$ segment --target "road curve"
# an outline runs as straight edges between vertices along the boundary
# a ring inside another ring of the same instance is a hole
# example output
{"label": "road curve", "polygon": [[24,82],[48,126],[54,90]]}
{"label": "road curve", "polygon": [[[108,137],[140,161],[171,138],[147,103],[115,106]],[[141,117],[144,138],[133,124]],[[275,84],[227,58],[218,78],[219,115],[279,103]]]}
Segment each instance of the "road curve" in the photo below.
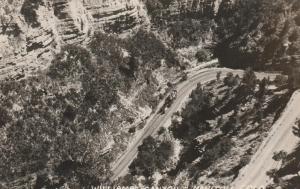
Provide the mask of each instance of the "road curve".
{"label": "road curve", "polygon": [[[166,110],[165,114],[162,115],[158,113],[159,109],[163,106],[164,100],[161,101],[158,106],[156,112],[151,115],[147,121],[143,129],[141,134],[134,139],[134,140],[128,147],[124,154],[116,161],[112,167],[113,177],[112,175],[111,180],[114,180],[121,176],[123,176],[128,172],[128,167],[133,160],[136,156],[138,152],[138,146],[140,146],[145,138],[151,135],[155,134],[158,129],[166,124],[170,120],[172,115],[181,108],[184,103],[189,96],[192,91],[197,85],[200,81],[202,84],[210,81],[216,79],[217,72],[221,71],[222,73],[221,78],[224,78],[228,72],[232,72],[233,74],[242,76],[244,70],[233,70],[225,68],[213,68],[209,69],[197,70],[188,74],[189,76],[187,80],[178,84],[176,87],[177,93],[177,97],[169,109]],[[260,80],[264,77],[268,77],[274,78],[276,74],[256,73],[257,76]]]}
{"label": "road curve", "polygon": [[279,168],[280,164],[272,159],[274,152],[277,152],[283,150],[287,152],[291,152],[299,141],[299,138],[293,135],[292,128],[297,118],[300,118],[300,89],[294,93],[281,116],[275,123],[272,127],[271,131],[268,136],[263,142],[260,146],[258,150],[254,155],[251,160],[249,164],[240,171],[239,175],[236,180],[231,184],[232,188],[236,189],[265,188],[267,185],[272,183],[272,181],[266,174],[267,171],[274,168]]}

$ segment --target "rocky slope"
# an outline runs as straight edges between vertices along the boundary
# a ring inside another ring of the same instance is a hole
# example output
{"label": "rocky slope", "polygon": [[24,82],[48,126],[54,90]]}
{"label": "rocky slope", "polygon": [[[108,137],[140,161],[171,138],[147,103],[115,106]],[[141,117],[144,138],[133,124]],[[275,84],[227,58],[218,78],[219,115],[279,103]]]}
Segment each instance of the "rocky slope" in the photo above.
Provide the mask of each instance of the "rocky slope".
{"label": "rocky slope", "polygon": [[86,0],[82,1],[72,0],[56,0],[50,1],[46,0],[36,1],[29,0],[21,1],[10,1],[2,0],[0,7],[1,26],[0,29],[0,43],[1,77],[10,77],[17,78],[24,77],[26,73],[42,68],[48,65],[52,57],[52,53],[58,51],[59,47],[65,44],[85,44],[90,40],[90,36],[96,31],[102,31],[120,33],[125,33],[146,23],[146,17],[143,5],[138,0],[108,1],[104,1]]}
{"label": "rocky slope", "polygon": [[185,0],[177,1],[173,0],[167,1],[158,1],[145,1],[145,4],[151,19],[152,26],[154,30],[158,30],[165,41],[171,46],[175,48],[181,48],[191,46],[197,46],[201,45],[205,43],[211,43],[213,34],[211,29],[214,28],[214,18],[217,13],[219,9],[219,6],[222,0]]}
{"label": "rocky slope", "polygon": [[184,16],[192,17],[196,17],[200,18],[204,16],[207,17],[212,17],[218,12],[219,6],[222,1],[223,0],[181,0],[177,1],[173,0],[165,1],[161,0],[151,1],[144,0],[146,6],[151,16],[160,16],[163,14],[168,17],[162,18],[164,19],[172,17],[176,17],[186,15]]}
{"label": "rocky slope", "polygon": [[[110,173],[110,165],[126,148],[129,142],[144,125],[144,121],[149,116],[159,100],[171,88],[167,81],[174,81],[179,72],[176,55],[151,33],[144,31],[139,31],[133,36],[123,39],[114,36],[101,33],[95,34],[90,43],[86,48],[70,45],[63,46],[60,52],[56,54],[48,69],[38,72],[33,76],[17,81],[0,81],[0,134],[0,150],[2,155],[0,159],[0,187],[13,188],[22,188],[23,183],[35,185],[39,189],[40,184],[51,186],[61,183],[77,183],[84,186],[106,180]],[[98,162],[83,163],[87,153],[95,157]],[[19,129],[20,133],[14,129],[18,126],[17,122],[22,124]],[[64,129],[75,129],[70,133]],[[87,140],[80,137],[84,135]],[[89,141],[87,147],[85,141]],[[57,150],[57,147],[65,152]],[[88,165],[97,168],[92,169]],[[20,138],[15,136],[21,134]],[[50,155],[45,157],[45,153]]]}
{"label": "rocky slope", "polygon": [[[226,0],[222,3],[216,19],[218,24],[218,29],[216,33],[219,39],[219,43],[216,49],[216,54],[225,66],[238,67],[246,67],[251,66],[260,69],[271,69],[285,71],[290,71],[289,68],[299,65],[299,40],[300,24],[299,20],[300,16],[300,5],[299,1],[287,0],[278,0],[274,1],[262,0],[249,0],[243,1],[239,0],[232,4],[226,4]],[[231,58],[235,56],[235,60]]]}
{"label": "rocky slope", "polygon": [[[226,188],[238,175],[240,169],[246,165],[259,146],[266,136],[274,122],[280,115],[291,94],[288,90],[278,87],[282,85],[276,81],[272,82],[266,79],[259,81],[252,71],[245,71],[243,78],[227,73],[223,81],[217,76],[218,79],[203,85],[199,83],[196,89],[191,93],[190,98],[185,107],[181,111],[174,113],[170,126],[164,125],[157,133],[154,137],[156,141],[152,141],[146,138],[138,150],[138,154],[136,158],[129,167],[130,174],[116,182],[122,185],[134,180],[136,185],[141,184],[145,186],[175,186],[181,188],[192,188],[195,186]],[[159,153],[156,151],[161,151],[161,141],[169,143],[164,147],[165,151]]]}
{"label": "rocky slope", "polygon": [[[52,53],[57,51],[62,44],[87,44],[95,31],[103,31],[109,33],[130,34],[132,30],[142,27],[148,29],[151,25],[152,31],[157,32],[166,44],[176,49],[180,49],[179,54],[183,51],[192,50],[191,46],[196,48],[218,43],[215,54],[225,66],[241,67],[253,66],[259,69],[270,69],[291,67],[298,64],[299,24],[299,1],[276,0],[274,3],[266,1],[214,0],[122,0],[107,1],[85,0],[80,1],[72,0],[40,0],[36,1],[30,0],[1,0],[0,11],[1,22],[0,27],[0,76],[5,77],[22,78],[29,72],[34,71],[47,66],[52,58]],[[235,60],[230,59],[234,56]]]}
{"label": "rocky slope", "polygon": [[[74,179],[95,176],[96,180],[104,180],[110,175],[109,164],[117,158],[143,126],[143,122],[150,115],[156,104],[173,85],[169,82],[176,80],[181,68],[185,68],[184,61],[194,61],[197,66],[200,61],[194,60],[198,50],[206,46],[214,47],[218,43],[215,54],[225,66],[240,67],[263,65],[258,68],[265,68],[264,63],[292,62],[297,63],[300,25],[299,6],[298,0],[276,0],[275,6],[267,0],[0,0],[0,80],[9,78],[15,80],[26,77],[29,79],[1,83],[0,118],[1,141],[5,145],[2,167],[3,178],[7,178],[8,188],[28,182],[28,176],[35,178],[37,184],[41,176],[45,186],[53,174],[72,184]],[[244,129],[239,122],[224,124],[202,120],[200,127],[210,125],[214,131],[202,136],[198,135],[186,140],[186,145],[192,147],[197,140],[201,148],[203,140],[218,139],[221,131],[227,138],[238,137],[242,140],[234,140],[236,148],[224,157],[228,159],[235,157],[233,153],[253,138],[241,136],[234,131]],[[227,183],[234,175],[229,169],[235,171],[244,160],[235,164],[225,163],[223,168],[217,168],[222,164],[224,159],[219,159],[209,166],[211,171],[211,182]],[[236,113],[245,116],[246,124],[263,114],[255,109],[256,101],[250,102],[247,107],[238,110],[230,109],[230,114],[226,115],[225,121],[230,122],[229,118],[234,118]],[[186,161],[183,157],[183,166],[179,165],[177,178],[182,178],[194,171],[192,166],[199,165],[196,160]],[[262,127],[253,123],[242,132],[251,134],[253,127],[255,131],[262,129],[266,132],[274,118],[273,114],[271,117],[263,117],[267,125]],[[68,174],[75,170],[75,175],[57,175],[57,169],[70,162],[72,165]],[[96,163],[86,160],[87,165],[83,164],[80,155],[85,156],[86,149],[94,156],[100,157]],[[82,149],[73,146],[68,138],[61,141],[67,147],[56,146],[58,140],[68,136],[80,144],[84,144]],[[223,151],[219,142],[204,156],[216,158],[214,152]],[[50,62],[53,68],[61,78],[54,79],[48,76]],[[73,130],[72,125],[77,125],[80,129],[75,132],[59,133],[60,127]],[[48,146],[60,148],[62,154],[56,158],[43,156],[47,154],[54,155],[59,153]],[[231,94],[229,88],[223,90],[219,80],[220,97]],[[24,150],[34,157],[27,156],[27,163],[20,157]],[[199,175],[192,175],[187,179],[194,179],[194,183],[201,182]],[[212,101],[224,104],[217,95]],[[86,142],[85,137],[92,140],[92,147]],[[82,64],[87,67],[86,73],[82,74]],[[35,163],[42,157],[48,161]],[[47,168],[51,170],[49,175],[44,174]],[[222,176],[226,176],[226,180],[217,181]],[[229,140],[223,143],[231,145],[233,141]],[[75,183],[87,184],[76,179]],[[106,35],[99,32],[104,32],[117,35]],[[15,178],[17,183],[8,184]],[[230,108],[218,105],[220,109]],[[14,134],[19,134],[21,138],[16,138]],[[87,175],[82,176],[82,168]],[[25,132],[36,133],[31,136]],[[6,114],[7,120],[1,120]],[[201,152],[191,148],[192,152]],[[268,99],[274,96],[267,94]],[[237,124],[237,128],[230,127]],[[70,77],[64,78],[67,73]],[[47,148],[39,146],[44,144]]]}
{"label": "rocky slope", "polygon": [[30,0],[1,0],[0,11],[1,22],[0,29],[0,74],[1,78],[12,78],[16,79],[23,78],[29,73],[48,66],[50,61],[53,57],[53,53],[57,52],[63,44],[77,44],[86,45],[89,41],[94,32],[101,31],[109,33],[115,33],[123,35],[130,34],[132,30],[142,27],[144,28],[152,25],[154,30],[158,28],[163,40],[176,47],[180,46],[175,43],[190,45],[193,40],[195,45],[206,39],[212,40],[211,28],[212,24],[211,19],[217,14],[219,6],[222,0],[197,0],[165,1],[115,0],[111,1],[103,0],[83,0],[79,1],[75,0],[40,0],[36,1]]}

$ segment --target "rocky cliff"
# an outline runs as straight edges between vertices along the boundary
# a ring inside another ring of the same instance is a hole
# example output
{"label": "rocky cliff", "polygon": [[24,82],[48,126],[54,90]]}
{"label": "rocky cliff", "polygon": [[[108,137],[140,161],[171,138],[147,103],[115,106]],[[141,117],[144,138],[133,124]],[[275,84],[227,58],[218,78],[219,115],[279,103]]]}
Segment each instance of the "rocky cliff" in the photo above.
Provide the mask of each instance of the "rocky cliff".
{"label": "rocky cliff", "polygon": [[[151,19],[152,27],[153,30],[158,30],[164,41],[166,41],[168,45],[176,49],[183,49],[183,51],[189,51],[188,54],[195,54],[194,50],[202,47],[208,44],[211,44],[213,40],[213,32],[215,25],[214,18],[218,13],[222,0],[156,0],[154,1],[144,0],[144,2],[148,11],[148,14]],[[185,56],[191,56],[189,55],[182,55]],[[190,55],[193,57],[195,55]]]}
{"label": "rocky cliff", "polygon": [[221,0],[185,0],[181,1],[175,1],[170,4],[170,9],[172,13],[172,15],[176,15],[184,13],[193,13],[197,15],[198,16],[213,16],[217,13]]}
{"label": "rocky cliff", "polygon": [[144,0],[146,6],[149,12],[152,16],[159,16],[164,15],[168,17],[166,18],[173,17],[179,17],[177,16],[184,17],[192,17],[192,16],[200,18],[209,16],[212,17],[218,12],[219,6],[222,1],[223,0],[168,0],[166,1],[162,0],[158,0],[152,1]]}
{"label": "rocky cliff", "polygon": [[[198,39],[203,35],[205,39],[211,32],[211,19],[217,14],[219,6],[222,0],[170,0],[166,1],[158,0],[152,1],[142,0],[64,0],[1,0],[0,11],[1,22],[0,27],[0,77],[17,79],[25,77],[27,73],[31,73],[40,69],[46,68],[49,64],[53,57],[53,53],[57,52],[63,44],[77,44],[86,45],[95,31],[103,31],[108,33],[127,34],[134,30],[143,26],[148,26],[152,25],[154,30],[163,28],[163,39],[181,43],[190,45],[184,41],[195,41],[195,44],[204,39]],[[177,48],[178,45],[170,44]],[[206,17],[206,21],[202,20]]]}
{"label": "rocky cliff", "polygon": [[2,78],[12,77],[17,79],[25,76],[26,73],[42,68],[48,65],[52,57],[53,52],[57,51],[61,45],[68,44],[86,44],[95,31],[102,31],[123,34],[146,23],[146,14],[141,3],[137,0],[117,0],[111,1],[103,0],[99,1],[95,0],[52,0],[41,0],[37,1],[29,0],[15,1],[5,0],[1,0],[0,11],[1,22],[0,29],[0,74]]}

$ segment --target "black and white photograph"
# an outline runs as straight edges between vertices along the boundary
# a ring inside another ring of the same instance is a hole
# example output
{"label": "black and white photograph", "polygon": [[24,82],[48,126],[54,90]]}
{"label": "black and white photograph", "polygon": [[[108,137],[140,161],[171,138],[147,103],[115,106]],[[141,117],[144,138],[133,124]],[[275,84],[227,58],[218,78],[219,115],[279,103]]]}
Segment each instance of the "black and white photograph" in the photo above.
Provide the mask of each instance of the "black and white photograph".
{"label": "black and white photograph", "polygon": [[300,189],[300,0],[0,0],[0,189]]}

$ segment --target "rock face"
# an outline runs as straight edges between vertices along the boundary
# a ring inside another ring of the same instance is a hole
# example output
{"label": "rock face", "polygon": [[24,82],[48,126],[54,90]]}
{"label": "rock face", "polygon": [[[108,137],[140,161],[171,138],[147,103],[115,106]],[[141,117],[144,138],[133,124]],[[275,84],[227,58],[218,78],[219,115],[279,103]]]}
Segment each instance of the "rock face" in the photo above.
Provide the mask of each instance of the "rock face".
{"label": "rock face", "polygon": [[203,46],[203,44],[212,44],[212,36],[213,34],[212,29],[215,25],[214,19],[218,13],[221,4],[223,0],[162,0],[150,1],[144,0],[148,13],[151,17],[152,28],[160,31],[160,35],[167,39],[164,40],[168,42],[169,46],[176,48],[186,48],[192,46]]}
{"label": "rock face", "polygon": [[[59,50],[62,45],[69,44],[74,44],[87,45],[95,31],[102,31],[110,33],[122,34],[126,34],[137,28],[150,25],[148,14],[152,16],[152,24],[164,25],[161,23],[173,18],[182,20],[183,24],[186,17],[191,18],[213,17],[217,13],[219,5],[222,0],[170,0],[168,6],[161,7],[155,7],[154,11],[150,12],[148,8],[149,2],[137,0],[35,0],[23,0],[17,1],[5,0],[1,0],[0,11],[0,79],[7,78],[19,79],[25,77],[27,73],[31,73],[36,70],[46,68],[50,63],[54,53]],[[156,5],[155,1],[150,1],[151,6]],[[203,24],[200,23],[199,27],[203,28]],[[34,20],[34,24],[29,22]],[[185,25],[181,28],[185,30]],[[159,3],[164,1],[157,0]],[[175,37],[174,40],[180,40]],[[198,36],[198,32],[194,35]]]}
{"label": "rock face", "polygon": [[171,18],[175,17],[180,18],[187,18],[185,17],[192,18],[198,18],[209,17],[211,18],[218,13],[219,6],[222,1],[223,0],[170,0],[167,4],[166,2],[161,0],[156,0],[158,1],[150,2],[146,1],[145,3],[148,9],[151,13],[152,18],[153,17],[158,17]]}
{"label": "rock face", "polygon": [[143,12],[142,4],[137,0],[129,0],[131,1],[125,0],[112,1],[104,0],[84,0],[83,4],[86,9],[92,17],[93,21],[92,23],[94,28],[117,33],[131,29],[141,24],[145,19],[145,12]]}
{"label": "rock face", "polygon": [[76,0],[54,0],[53,5],[54,14],[58,19],[58,30],[59,34],[64,42],[69,43],[77,43],[81,42],[94,31],[103,31],[117,33],[123,33],[140,25],[145,21],[145,15],[142,9],[142,5],[139,1],[135,0],[117,0],[113,1],[103,0],[84,0],[80,1]]}
{"label": "rock face", "polygon": [[114,33],[123,34],[144,24],[146,20],[146,14],[143,8],[143,4],[136,0],[51,0],[45,0],[34,10],[37,16],[38,26],[33,27],[24,17],[20,12],[23,7],[25,2],[28,1],[32,4],[31,0],[26,0],[18,2],[14,2],[3,0],[5,2],[0,5],[0,15],[1,19],[0,32],[0,75],[1,79],[9,77],[18,79],[25,76],[25,73],[33,71],[47,66],[52,58],[52,54],[62,45],[67,44],[86,44],[95,31],[114,32]]}
{"label": "rock face", "polygon": [[173,14],[188,13],[195,13],[199,16],[212,16],[216,14],[218,10],[221,0],[183,0],[181,1],[173,1],[170,6],[170,10],[171,10]]}

